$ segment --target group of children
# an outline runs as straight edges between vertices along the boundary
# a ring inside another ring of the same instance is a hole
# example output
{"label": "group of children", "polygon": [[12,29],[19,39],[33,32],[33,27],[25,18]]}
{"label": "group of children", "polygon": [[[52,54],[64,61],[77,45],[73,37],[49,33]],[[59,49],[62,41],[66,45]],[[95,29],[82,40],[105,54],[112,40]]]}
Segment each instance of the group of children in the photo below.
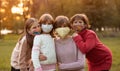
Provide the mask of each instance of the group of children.
{"label": "group of children", "polygon": [[[64,15],[58,16],[54,19],[56,20],[53,19],[52,15],[48,14],[43,14],[40,18],[39,20],[38,20],[34,18],[30,18],[26,21],[24,29],[24,33],[19,40],[16,45],[12,53],[11,60],[11,71],[58,71],[84,71],[85,61],[85,57],[87,58],[89,67],[89,71],[109,71],[111,67],[112,63],[112,55],[110,50],[104,45],[100,42],[97,36],[94,31],[90,30],[88,30],[89,26],[89,21],[86,15],[84,14],[76,14],[69,19],[67,16],[62,16]],[[74,32],[72,35],[71,31],[75,31]]]}

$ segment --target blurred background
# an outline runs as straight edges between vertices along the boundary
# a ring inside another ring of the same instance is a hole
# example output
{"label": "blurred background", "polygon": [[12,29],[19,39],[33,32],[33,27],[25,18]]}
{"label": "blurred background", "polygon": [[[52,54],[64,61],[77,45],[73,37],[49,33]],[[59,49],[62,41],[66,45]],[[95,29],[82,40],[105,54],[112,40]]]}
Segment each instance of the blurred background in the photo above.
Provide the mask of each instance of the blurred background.
{"label": "blurred background", "polygon": [[[64,15],[70,17],[77,13],[83,13],[87,15],[90,21],[91,27],[91,29],[95,31],[98,35],[102,42],[108,46],[109,46],[113,53],[113,64],[111,70],[112,71],[119,71],[120,69],[120,57],[119,53],[120,49],[120,11],[120,0],[0,0],[0,71],[10,71],[10,58],[12,50],[14,47],[20,35],[23,31],[24,26],[24,22],[25,22],[27,18],[34,17],[38,19],[39,19],[40,16],[45,13],[51,13],[54,18],[59,15]],[[87,64],[86,66],[86,71],[87,71]]]}

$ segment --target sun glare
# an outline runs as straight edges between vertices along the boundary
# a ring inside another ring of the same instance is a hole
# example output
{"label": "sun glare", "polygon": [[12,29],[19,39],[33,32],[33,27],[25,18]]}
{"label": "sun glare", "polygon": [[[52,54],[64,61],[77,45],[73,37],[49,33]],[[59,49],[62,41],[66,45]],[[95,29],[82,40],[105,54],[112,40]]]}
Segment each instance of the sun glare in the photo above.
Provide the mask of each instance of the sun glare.
{"label": "sun glare", "polygon": [[1,32],[0,30],[1,34],[5,35],[9,33],[12,33],[12,31],[7,29],[2,29]]}
{"label": "sun glare", "polygon": [[18,14],[23,15],[23,8],[18,7],[14,6],[13,6],[11,10],[13,14],[14,13]]}
{"label": "sun glare", "polygon": [[13,12],[11,13],[15,13],[18,14],[23,15],[23,4],[22,0],[20,0],[20,4],[19,2],[18,6],[13,6],[11,10]]}

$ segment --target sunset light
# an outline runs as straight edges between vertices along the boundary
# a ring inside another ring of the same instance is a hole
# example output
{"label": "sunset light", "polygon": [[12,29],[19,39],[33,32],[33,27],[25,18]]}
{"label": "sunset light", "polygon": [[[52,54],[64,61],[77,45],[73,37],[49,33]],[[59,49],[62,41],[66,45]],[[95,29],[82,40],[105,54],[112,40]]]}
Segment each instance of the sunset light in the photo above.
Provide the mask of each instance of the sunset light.
{"label": "sunset light", "polygon": [[11,10],[13,14],[14,13],[18,14],[23,15],[23,8],[18,7],[14,6],[13,6]]}

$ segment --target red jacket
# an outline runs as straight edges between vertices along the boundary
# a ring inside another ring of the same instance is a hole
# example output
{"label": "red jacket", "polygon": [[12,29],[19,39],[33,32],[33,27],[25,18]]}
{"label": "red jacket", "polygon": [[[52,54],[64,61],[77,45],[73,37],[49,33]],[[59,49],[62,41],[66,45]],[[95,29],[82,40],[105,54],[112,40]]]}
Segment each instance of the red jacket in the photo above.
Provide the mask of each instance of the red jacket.
{"label": "red jacket", "polygon": [[78,34],[80,35],[73,38],[76,44],[81,51],[82,52],[86,54],[86,59],[87,57],[89,67],[89,71],[97,71],[106,70],[110,70],[112,63],[112,54],[110,50],[103,44],[101,43],[96,34],[94,31],[85,29],[86,30],[84,30],[79,33]]}

